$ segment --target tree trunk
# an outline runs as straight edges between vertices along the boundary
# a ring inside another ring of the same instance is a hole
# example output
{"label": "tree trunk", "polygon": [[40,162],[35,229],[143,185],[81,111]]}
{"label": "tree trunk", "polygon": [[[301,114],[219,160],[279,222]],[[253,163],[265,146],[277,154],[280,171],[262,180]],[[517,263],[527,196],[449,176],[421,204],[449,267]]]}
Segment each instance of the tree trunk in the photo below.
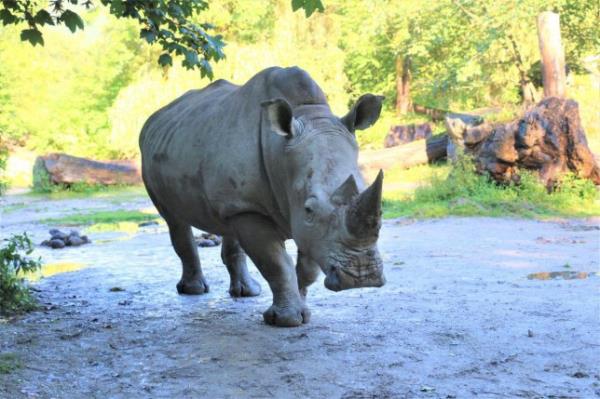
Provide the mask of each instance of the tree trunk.
{"label": "tree trunk", "polygon": [[141,184],[141,179],[139,170],[133,162],[127,161],[123,161],[101,162],[83,158],[76,157],[65,154],[54,154],[38,157],[35,163],[33,172],[34,176],[34,185],[42,186],[49,184],[63,184],[68,185],[76,183],[109,185],[118,184]]}
{"label": "tree trunk", "polygon": [[565,94],[566,78],[564,52],[561,41],[559,15],[552,12],[543,12],[538,17],[537,21],[539,45],[541,55],[543,83],[544,89],[544,97],[557,97],[564,98]]}
{"label": "tree trunk", "polygon": [[396,112],[397,116],[406,114],[411,109],[412,103],[410,96],[410,87],[411,71],[410,73],[411,63],[409,56],[403,56],[398,55],[396,59],[396,90],[397,94],[396,101]]}

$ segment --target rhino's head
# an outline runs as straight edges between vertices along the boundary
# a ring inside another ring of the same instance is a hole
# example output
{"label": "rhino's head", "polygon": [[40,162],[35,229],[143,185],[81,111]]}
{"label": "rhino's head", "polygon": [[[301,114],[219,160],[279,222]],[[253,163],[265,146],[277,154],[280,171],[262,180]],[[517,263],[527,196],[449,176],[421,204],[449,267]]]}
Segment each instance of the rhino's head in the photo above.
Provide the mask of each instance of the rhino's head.
{"label": "rhino's head", "polygon": [[371,186],[365,189],[357,164],[358,147],[354,133],[356,129],[364,129],[370,126],[379,118],[383,97],[368,94],[361,97],[349,113],[340,119],[332,115],[327,104],[303,105],[292,109],[286,100],[278,99],[265,103],[272,130],[286,138],[285,153],[278,168],[280,176],[286,183],[282,185],[288,208],[292,233],[300,254],[307,261],[317,263],[326,275],[325,286],[334,291],[362,287],[379,287],[385,283],[382,261],[377,248],[377,242],[381,221],[381,204],[383,173],[381,172]]}

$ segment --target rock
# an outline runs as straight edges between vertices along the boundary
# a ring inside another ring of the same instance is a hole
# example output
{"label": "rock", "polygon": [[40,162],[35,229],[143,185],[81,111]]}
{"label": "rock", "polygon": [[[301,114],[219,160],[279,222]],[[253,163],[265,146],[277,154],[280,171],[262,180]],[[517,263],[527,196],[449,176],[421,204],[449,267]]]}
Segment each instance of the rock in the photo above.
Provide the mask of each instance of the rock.
{"label": "rock", "polygon": [[142,227],[153,226],[160,224],[156,221],[145,221],[147,222],[142,222],[138,224],[138,227]]}
{"label": "rock", "polygon": [[589,374],[581,371],[578,371],[571,375],[574,378],[588,378],[589,376]]}
{"label": "rock", "polygon": [[54,238],[49,241],[49,243],[50,247],[54,249],[60,249],[65,247],[65,241],[62,240],[57,238]]}
{"label": "rock", "polygon": [[52,229],[50,230],[49,231],[50,236],[51,234],[52,239],[59,239],[65,241],[68,237],[69,236],[65,233],[57,229]]}
{"label": "rock", "polygon": [[65,233],[57,229],[52,229],[48,231],[51,235],[51,239],[43,241],[41,245],[45,246],[49,246],[55,249],[63,248],[66,246],[79,246],[85,244],[92,243],[87,236],[80,236],[80,233],[76,230],[71,230],[68,235]]}
{"label": "rock", "polygon": [[214,241],[207,239],[201,238],[197,240],[197,242],[198,246],[203,247],[212,247],[218,245],[214,243]]}
{"label": "rock", "polygon": [[222,241],[221,237],[218,236],[214,234],[206,233],[202,233],[199,237],[195,237],[198,246],[203,247],[211,247],[220,245]]}
{"label": "rock", "polygon": [[66,242],[66,245],[71,246],[79,246],[85,244],[85,242],[81,237],[72,235],[70,236],[69,236]]}

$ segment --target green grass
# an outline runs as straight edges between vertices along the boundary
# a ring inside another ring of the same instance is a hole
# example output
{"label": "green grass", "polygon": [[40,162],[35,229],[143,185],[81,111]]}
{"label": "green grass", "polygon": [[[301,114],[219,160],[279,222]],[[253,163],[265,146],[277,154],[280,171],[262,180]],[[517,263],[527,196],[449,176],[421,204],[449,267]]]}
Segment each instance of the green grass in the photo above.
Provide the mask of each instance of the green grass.
{"label": "green grass", "polygon": [[114,201],[131,199],[132,198],[147,195],[144,186],[127,186],[123,185],[105,186],[76,185],[74,189],[72,185],[69,189],[65,187],[49,192],[32,191],[29,195],[36,197],[48,198],[52,200],[63,199],[94,198],[114,198]]}
{"label": "green grass", "polygon": [[69,215],[63,217],[46,219],[42,221],[43,223],[57,225],[80,225],[103,224],[114,224],[126,222],[134,222],[138,223],[142,222],[155,220],[160,217],[156,214],[147,213],[135,210],[131,211],[123,210],[119,210],[115,211],[102,211],[90,213],[85,213]]}
{"label": "green grass", "polygon": [[27,204],[22,202],[18,203],[16,203],[9,205],[4,206],[1,211],[1,213],[7,214],[10,213],[23,209],[27,207]]}
{"label": "green grass", "polygon": [[[600,203],[597,190],[591,181],[579,179],[571,175],[565,176],[556,191],[549,194],[533,174],[523,173],[521,184],[502,186],[491,182],[487,177],[476,174],[470,159],[460,160],[453,168],[440,166],[432,168],[422,167],[416,171],[404,173],[417,181],[419,175],[424,176],[420,185],[412,192],[400,189],[384,190],[384,218],[407,217],[426,218],[451,216],[510,216],[543,218],[556,216],[573,217],[587,217],[600,215]],[[391,184],[387,176],[387,186]]]}
{"label": "green grass", "polygon": [[591,150],[596,153],[600,153],[600,112],[598,112],[598,105],[600,101],[600,93],[594,83],[593,75],[589,74],[587,75],[575,75],[573,78],[573,84],[567,88],[567,96],[574,99],[579,103],[581,121]]}
{"label": "green grass", "polygon": [[21,361],[17,355],[13,353],[2,353],[0,356],[0,374],[9,374],[13,372],[22,367]]}

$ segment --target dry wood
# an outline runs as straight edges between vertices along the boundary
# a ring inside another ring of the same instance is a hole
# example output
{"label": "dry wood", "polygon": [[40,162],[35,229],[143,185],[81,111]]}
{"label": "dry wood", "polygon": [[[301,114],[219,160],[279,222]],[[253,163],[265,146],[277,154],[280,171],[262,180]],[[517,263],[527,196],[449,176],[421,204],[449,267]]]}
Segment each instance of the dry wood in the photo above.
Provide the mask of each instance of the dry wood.
{"label": "dry wood", "polygon": [[110,185],[119,184],[137,184],[141,183],[141,177],[137,165],[131,161],[116,161],[102,162],[73,156],[65,154],[55,153],[44,156],[37,157],[34,167],[34,179],[43,176],[48,176],[49,182],[55,184],[64,184],[68,185],[78,183]]}

